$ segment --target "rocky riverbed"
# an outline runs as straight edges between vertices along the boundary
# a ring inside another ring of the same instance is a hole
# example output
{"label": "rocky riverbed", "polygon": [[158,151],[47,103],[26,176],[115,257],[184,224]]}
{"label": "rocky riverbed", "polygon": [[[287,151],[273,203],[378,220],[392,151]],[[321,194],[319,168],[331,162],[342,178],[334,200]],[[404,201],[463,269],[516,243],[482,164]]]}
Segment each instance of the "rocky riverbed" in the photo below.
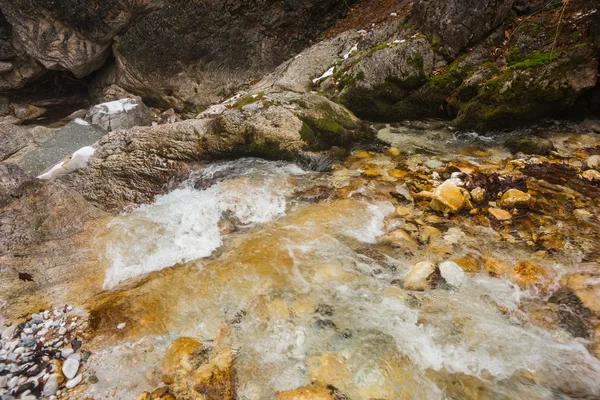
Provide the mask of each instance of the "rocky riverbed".
{"label": "rocky riverbed", "polygon": [[0,0],[0,400],[64,399],[193,400],[252,399],[565,399],[600,398],[600,92],[598,73],[600,3],[596,0],[485,0],[480,2],[429,0],[226,1],[222,2],[164,1]]}
{"label": "rocky riverbed", "polygon": [[[312,172],[293,164],[249,159],[197,166],[190,178],[153,202],[123,215],[109,218],[84,247],[88,258],[98,260],[102,278],[84,284],[100,294],[90,291],[74,324],[72,316],[47,312],[28,317],[25,325],[4,329],[3,352],[7,369],[24,365],[30,355],[34,380],[11,371],[3,390],[23,397],[59,382],[59,396],[70,398],[311,398],[436,398],[447,395],[469,398],[475,393],[485,397],[594,397],[600,394],[597,331],[600,321],[598,274],[599,169],[600,137],[584,125],[548,123],[530,131],[495,137],[455,131],[440,121],[421,121],[377,127],[383,144],[376,150],[356,150],[341,163],[330,162],[332,172]],[[67,375],[57,362],[69,361],[73,340],[86,339],[77,376]],[[75,331],[38,333],[62,324]],[[74,294],[81,282],[62,283],[63,289]],[[33,348],[28,347],[26,329],[31,329]],[[44,350],[58,342],[57,351]]]}

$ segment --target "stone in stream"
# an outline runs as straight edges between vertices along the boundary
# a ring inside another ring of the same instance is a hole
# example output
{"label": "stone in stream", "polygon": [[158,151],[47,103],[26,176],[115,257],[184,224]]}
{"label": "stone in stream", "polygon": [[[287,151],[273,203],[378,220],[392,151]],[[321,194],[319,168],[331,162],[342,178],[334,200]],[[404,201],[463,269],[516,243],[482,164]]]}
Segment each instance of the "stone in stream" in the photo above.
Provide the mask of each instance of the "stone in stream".
{"label": "stone in stream", "polygon": [[452,261],[445,261],[447,262],[442,262],[439,266],[441,277],[450,285],[457,288],[461,286],[464,282],[466,278],[463,269],[459,265]]}
{"label": "stone in stream", "polygon": [[82,380],[82,374],[79,374],[74,378],[68,381],[65,386],[67,389],[71,389],[78,385]]}
{"label": "stone in stream", "polygon": [[320,388],[309,386],[299,388],[295,389],[277,393],[276,396],[276,400],[336,400],[330,392],[330,391],[325,388]]}
{"label": "stone in stream", "polygon": [[499,208],[491,207],[488,210],[489,214],[499,221],[506,221],[512,219],[512,217],[511,213],[505,210]]}
{"label": "stone in stream", "polygon": [[534,289],[543,291],[547,289],[550,284],[552,284],[555,277],[554,271],[539,264],[529,261],[520,261],[513,267],[512,274],[513,278],[521,289]]}
{"label": "stone in stream", "polygon": [[428,261],[424,261],[418,263],[413,267],[409,273],[404,279],[404,288],[408,290],[412,290],[423,291],[429,287],[429,283],[428,280],[435,271],[435,265]]}
{"label": "stone in stream", "polygon": [[599,171],[590,169],[591,170],[583,171],[582,176],[585,180],[596,183],[596,182],[600,182],[600,173]]}
{"label": "stone in stream", "polygon": [[600,170],[600,155],[593,155],[586,159],[585,164],[586,168],[591,169]]}
{"label": "stone in stream", "polygon": [[526,208],[532,206],[532,196],[517,189],[510,189],[504,193],[498,203],[501,206],[507,208]]}
{"label": "stone in stream", "polygon": [[446,181],[434,190],[430,206],[434,210],[442,212],[445,214],[450,213],[455,213],[461,210],[465,207],[466,202],[462,192],[452,181]]}
{"label": "stone in stream", "polygon": [[505,140],[504,145],[514,154],[521,152],[526,154],[547,155],[553,150],[555,150],[554,146],[551,140],[533,136],[526,136],[524,137],[511,137]]}

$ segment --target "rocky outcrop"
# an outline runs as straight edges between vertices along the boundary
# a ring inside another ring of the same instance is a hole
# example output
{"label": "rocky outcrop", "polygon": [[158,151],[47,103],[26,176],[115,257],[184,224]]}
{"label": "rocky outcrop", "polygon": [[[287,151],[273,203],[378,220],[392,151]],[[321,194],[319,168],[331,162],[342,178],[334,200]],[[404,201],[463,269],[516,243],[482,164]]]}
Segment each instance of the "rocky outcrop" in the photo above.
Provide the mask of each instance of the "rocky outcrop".
{"label": "rocky outcrop", "polygon": [[46,70],[68,70],[78,77],[82,77],[101,67],[109,56],[114,36],[130,25],[135,18],[159,2],[148,0],[138,0],[125,3],[116,0],[84,2],[73,0],[58,2],[48,2],[37,0],[27,0],[16,2],[9,0],[1,0],[0,7],[11,27],[14,41],[18,42],[23,53],[39,62]]}
{"label": "rocky outcrop", "polygon": [[110,83],[117,84],[153,103],[166,108],[174,107],[180,110],[198,110],[224,97],[249,80],[255,80],[304,48],[319,33],[333,22],[352,1],[331,0],[321,1],[273,1],[255,0],[249,3],[236,0],[213,2],[146,0],[134,0],[127,2],[66,0],[47,3],[41,0],[0,0],[0,90],[19,88],[43,75],[48,70],[64,70],[72,72],[76,77],[83,77],[103,66],[110,55],[114,53],[117,69]]}
{"label": "rocky outcrop", "polygon": [[413,4],[413,17],[421,30],[436,37],[443,45],[442,54],[455,55],[470,45],[475,44],[503,22],[509,16],[514,0],[450,0],[419,0]]}
{"label": "rocky outcrop", "polygon": [[170,181],[187,175],[189,163],[235,156],[257,156],[272,159],[293,159],[301,154],[304,149],[326,149],[333,145],[349,147],[362,140],[368,140],[373,137],[372,132],[366,129],[351,112],[321,96],[310,94],[303,95],[289,92],[275,92],[267,94],[249,94],[225,105],[213,116],[171,124],[149,127],[139,127],[109,133],[94,145],[95,151],[88,161],[87,168],[61,178],[82,193],[88,200],[106,210],[119,210],[126,205],[150,202],[158,194],[167,188]]}
{"label": "rocky outcrop", "polygon": [[175,1],[148,15],[119,38],[114,47],[119,73],[119,84],[128,90],[163,107],[174,107],[178,109],[200,109],[221,99],[224,94],[232,93],[239,86],[249,80],[258,79],[267,72],[301,50],[321,31],[346,9],[346,2],[337,0],[315,1],[260,1],[242,2],[237,0],[218,2],[199,2]]}
{"label": "rocky outcrop", "polygon": [[[323,68],[314,85],[329,97],[345,105],[363,119],[387,122],[431,117],[453,119],[456,126],[463,129],[498,130],[514,128],[568,110],[597,84],[598,67],[597,52],[593,45],[596,11],[580,0],[566,3],[558,9],[543,9],[521,21],[507,18],[514,1],[455,2],[421,1],[413,3],[412,18],[418,26],[411,25],[410,20],[392,22],[365,35],[350,54],[330,60],[329,69]],[[297,65],[305,54],[310,55],[309,50],[288,63]],[[520,12],[534,12],[525,6]]]}

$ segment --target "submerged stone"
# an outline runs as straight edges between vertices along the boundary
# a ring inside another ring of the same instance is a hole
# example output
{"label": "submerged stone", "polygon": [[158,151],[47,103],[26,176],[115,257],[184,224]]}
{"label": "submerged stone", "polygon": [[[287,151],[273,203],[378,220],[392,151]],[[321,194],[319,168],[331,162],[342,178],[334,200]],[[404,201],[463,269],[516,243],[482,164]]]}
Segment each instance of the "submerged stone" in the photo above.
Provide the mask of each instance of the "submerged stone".
{"label": "submerged stone", "polygon": [[435,271],[435,265],[431,262],[427,261],[423,261],[418,263],[413,267],[409,273],[404,279],[404,288],[408,290],[423,291],[429,287],[429,283],[428,279],[432,276]]}

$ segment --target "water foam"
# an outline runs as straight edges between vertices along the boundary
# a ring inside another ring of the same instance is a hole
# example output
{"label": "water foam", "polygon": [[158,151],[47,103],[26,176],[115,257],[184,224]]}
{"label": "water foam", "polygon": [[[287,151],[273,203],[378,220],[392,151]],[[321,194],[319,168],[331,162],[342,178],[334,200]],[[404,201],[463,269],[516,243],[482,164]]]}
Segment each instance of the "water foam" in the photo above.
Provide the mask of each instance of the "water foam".
{"label": "water foam", "polygon": [[[109,265],[106,271],[104,289],[110,289],[128,278],[154,271],[179,263],[210,256],[212,252],[222,245],[222,236],[218,224],[225,215],[242,227],[267,222],[283,214],[286,209],[286,197],[290,192],[290,186],[285,179],[286,174],[303,172],[297,166],[247,159],[212,166],[188,181],[180,188],[157,198],[154,204],[143,205],[130,214],[115,218],[107,226],[111,238],[106,245],[105,257]],[[218,172],[222,180],[203,190],[194,189],[194,178],[213,179]]]}

